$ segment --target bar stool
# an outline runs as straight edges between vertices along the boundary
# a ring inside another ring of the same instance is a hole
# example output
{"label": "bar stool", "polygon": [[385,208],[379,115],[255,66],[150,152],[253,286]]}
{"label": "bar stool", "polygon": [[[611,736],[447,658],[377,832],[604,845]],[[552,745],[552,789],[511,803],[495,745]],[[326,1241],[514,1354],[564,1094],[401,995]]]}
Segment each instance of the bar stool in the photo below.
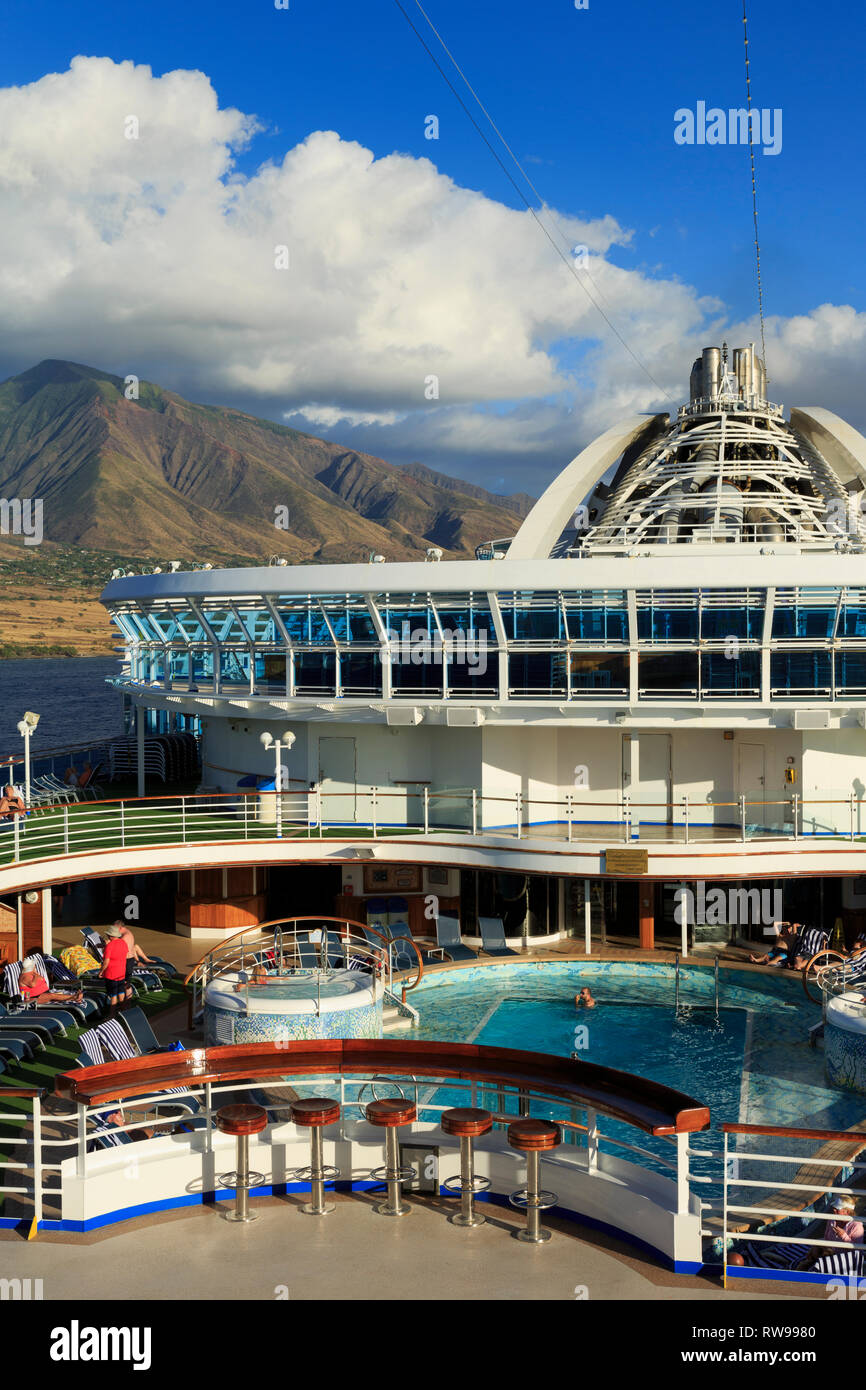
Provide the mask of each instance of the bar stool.
{"label": "bar stool", "polygon": [[514,1149],[526,1154],[527,1168],[526,1186],[512,1193],[509,1198],[510,1204],[526,1211],[526,1227],[516,1233],[517,1239],[525,1242],[540,1243],[550,1239],[551,1232],[541,1228],[539,1213],[555,1205],[558,1199],[556,1192],[539,1189],[540,1153],[558,1147],[561,1142],[561,1130],[559,1125],[539,1119],[527,1118],[516,1121],[509,1125],[507,1133],[508,1144]]}
{"label": "bar stool", "polygon": [[460,1138],[461,1170],[459,1174],[444,1181],[442,1185],[447,1191],[460,1194],[461,1208],[447,1218],[451,1223],[461,1227],[474,1227],[485,1223],[486,1218],[475,1210],[475,1195],[490,1188],[490,1179],[474,1175],[474,1139],[492,1130],[493,1120],[491,1113],[483,1109],[473,1108],[455,1108],[444,1111],[441,1117],[441,1127],[444,1133]]}
{"label": "bar stool", "polygon": [[300,1209],[306,1214],[323,1215],[335,1211],[335,1203],[325,1203],[324,1183],[336,1181],[340,1174],[339,1168],[323,1165],[323,1128],[339,1120],[341,1112],[339,1103],[323,1096],[295,1100],[291,1105],[291,1119],[299,1127],[310,1128],[311,1159],[310,1166],[296,1170],[294,1175],[297,1179],[311,1181],[311,1200]]}
{"label": "bar stool", "polygon": [[400,1166],[398,1135],[399,1127],[414,1122],[418,1115],[414,1103],[404,1098],[386,1098],[368,1103],[364,1113],[369,1124],[386,1129],[386,1165],[370,1171],[370,1178],[376,1182],[387,1182],[387,1198],[385,1202],[376,1204],[373,1211],[385,1216],[400,1217],[410,1214],[412,1207],[402,1200],[401,1183],[414,1177],[414,1169]]}
{"label": "bar stool", "polygon": [[249,1188],[261,1185],[264,1181],[264,1175],[249,1170],[249,1136],[264,1131],[268,1122],[267,1111],[261,1106],[249,1104],[236,1104],[223,1107],[216,1112],[215,1123],[220,1132],[235,1136],[237,1140],[237,1171],[219,1175],[218,1180],[222,1186],[236,1188],[235,1208],[224,1212],[226,1220],[248,1222],[257,1219],[258,1213],[249,1209]]}

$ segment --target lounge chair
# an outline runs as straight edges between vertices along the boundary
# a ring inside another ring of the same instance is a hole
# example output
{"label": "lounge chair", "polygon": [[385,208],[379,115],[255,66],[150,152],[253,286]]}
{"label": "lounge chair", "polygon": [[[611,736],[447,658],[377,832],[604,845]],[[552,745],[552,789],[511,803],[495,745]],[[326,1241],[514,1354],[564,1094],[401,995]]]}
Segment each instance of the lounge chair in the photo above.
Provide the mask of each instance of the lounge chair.
{"label": "lounge chair", "polygon": [[296,940],[299,968],[310,970],[318,970],[320,966],[319,954],[317,945],[309,939],[309,935],[305,937],[299,936]]}
{"label": "lounge chair", "polygon": [[447,914],[440,914],[436,920],[436,936],[438,946],[443,949],[452,961],[467,960],[477,960],[477,953],[466,946],[462,943],[459,921],[457,917]]}
{"label": "lounge chair", "polygon": [[478,920],[482,939],[482,950],[485,954],[498,957],[518,955],[516,951],[507,946],[503,924],[501,918],[479,916]]}
{"label": "lounge chair", "polygon": [[177,1050],[169,1045],[161,1044],[154,1033],[149,1021],[140,1006],[133,1006],[119,1011],[116,1019],[127,1029],[134,1044],[142,1055]]}

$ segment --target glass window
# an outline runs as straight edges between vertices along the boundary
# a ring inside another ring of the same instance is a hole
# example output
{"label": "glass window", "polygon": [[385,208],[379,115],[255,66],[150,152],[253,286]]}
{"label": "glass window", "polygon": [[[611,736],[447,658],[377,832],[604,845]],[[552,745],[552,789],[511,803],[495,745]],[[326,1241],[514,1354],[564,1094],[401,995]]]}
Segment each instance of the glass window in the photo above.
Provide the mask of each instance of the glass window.
{"label": "glass window", "polygon": [[340,656],[340,675],[342,695],[349,697],[370,695],[381,696],[382,690],[382,676],[381,659],[378,652],[343,652]]}
{"label": "glass window", "polygon": [[637,594],[638,641],[658,643],[698,641],[698,593],[680,595],[649,591]]}
{"label": "glass window", "polygon": [[374,623],[366,606],[348,600],[341,602],[329,599],[322,604],[323,610],[338,643],[363,643],[378,644]]}
{"label": "glass window", "polygon": [[220,679],[222,684],[227,685],[234,684],[249,687],[250,665],[250,654],[248,650],[220,649]]}
{"label": "glass window", "polygon": [[238,613],[244,631],[244,635],[254,642],[273,644],[282,644],[282,637],[273,618],[266,608],[239,608]]}
{"label": "glass window", "polygon": [[570,653],[571,695],[587,694],[596,692],[629,693],[629,662],[627,653],[612,655],[603,655],[592,653]]}
{"label": "glass window", "polygon": [[775,651],[771,653],[771,680],[772,694],[776,698],[806,694],[829,694],[831,682],[831,653],[827,651]]}
{"label": "glass window", "polygon": [[248,640],[247,635],[236,615],[230,610],[223,608],[221,609],[202,609],[205,619],[219,642],[242,643]]}
{"label": "glass window", "polygon": [[780,588],[776,591],[773,617],[772,638],[821,640],[832,638],[835,630],[838,591],[830,589]]}
{"label": "glass window", "polygon": [[293,644],[298,647],[323,646],[332,646],[334,640],[319,604],[304,596],[299,596],[288,600],[278,599],[277,610]]}
{"label": "glass window", "polygon": [[464,632],[470,635],[483,633],[488,646],[496,644],[495,628],[488,604],[470,595],[471,601],[461,605],[452,601],[445,603],[438,599],[434,599],[434,605],[443,633]]}
{"label": "glass window", "polygon": [[724,642],[732,638],[745,641],[760,641],[762,637],[764,618],[764,607],[756,605],[745,606],[725,605],[701,608],[701,637],[703,641]]}
{"label": "glass window", "polygon": [[866,639],[866,590],[846,590],[843,598],[838,635],[843,638],[855,638]]}
{"label": "glass window", "polygon": [[327,694],[334,695],[336,687],[336,654],[332,652],[315,652],[299,651],[294,654],[295,688],[297,694]]}
{"label": "glass window", "polygon": [[287,678],[287,659],[284,652],[271,653],[267,652],[256,652],[254,658],[255,684],[257,689],[285,691]]}
{"label": "glass window", "polygon": [[680,697],[684,695],[696,695],[699,683],[698,676],[698,652],[681,652],[677,653],[655,654],[643,653],[639,654],[638,681],[640,695]]}
{"label": "glass window", "polygon": [[190,665],[190,655],[188,650],[172,650],[170,654],[170,671],[172,681],[180,680],[185,681],[189,679]]}
{"label": "glass window", "polygon": [[835,655],[835,668],[836,690],[837,694],[866,695],[866,651],[837,651]]}
{"label": "glass window", "polygon": [[558,593],[525,593],[513,592],[500,595],[500,604],[506,635],[509,641],[520,642],[543,641],[564,641],[567,636],[564,616]]}
{"label": "glass window", "polygon": [[566,656],[565,652],[519,652],[509,654],[509,689],[512,696],[535,696],[541,698],[548,696],[565,696],[567,691]]}
{"label": "glass window", "polygon": [[704,693],[709,696],[729,694],[758,697],[761,689],[761,653],[753,649],[741,650],[737,655],[729,657],[724,652],[704,652],[701,656],[701,679]]}
{"label": "glass window", "polygon": [[214,667],[213,658],[213,650],[209,648],[193,648],[192,653],[192,680],[196,683],[211,684],[213,680]]}

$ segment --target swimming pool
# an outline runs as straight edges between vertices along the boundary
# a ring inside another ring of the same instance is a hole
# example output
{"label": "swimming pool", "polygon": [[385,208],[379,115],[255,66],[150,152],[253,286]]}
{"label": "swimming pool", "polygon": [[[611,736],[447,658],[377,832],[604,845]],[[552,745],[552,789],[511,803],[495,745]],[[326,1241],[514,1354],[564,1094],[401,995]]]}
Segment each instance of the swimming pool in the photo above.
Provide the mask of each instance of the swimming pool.
{"label": "swimming pool", "polygon": [[[421,1016],[417,1035],[432,1040],[476,1042],[567,1055],[576,1050],[582,1059],[629,1071],[678,1088],[710,1106],[714,1130],[721,1121],[821,1128],[845,1129],[863,1121],[863,1099],[826,1083],[822,1048],[809,1047],[808,1029],[820,1019],[820,1009],[805,998],[799,977],[725,968],[720,971],[719,1028],[715,1024],[712,969],[681,965],[679,1018],[674,1011],[674,974],[671,965],[652,962],[553,962],[490,965],[429,973],[411,997]],[[587,984],[600,1004],[596,1010],[574,1009],[574,994]],[[575,1027],[586,1026],[585,1046],[576,1046]]]}

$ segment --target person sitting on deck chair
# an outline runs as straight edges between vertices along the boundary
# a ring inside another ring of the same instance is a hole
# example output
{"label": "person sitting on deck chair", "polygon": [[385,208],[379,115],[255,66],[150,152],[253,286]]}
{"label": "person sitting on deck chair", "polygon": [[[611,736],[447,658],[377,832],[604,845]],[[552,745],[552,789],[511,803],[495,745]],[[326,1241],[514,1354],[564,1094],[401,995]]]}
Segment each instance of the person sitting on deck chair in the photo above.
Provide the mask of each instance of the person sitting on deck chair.
{"label": "person sitting on deck chair", "polygon": [[810,960],[818,953],[826,948],[829,940],[830,933],[819,928],[804,928],[796,946],[796,952],[792,968],[799,969],[804,969]]}
{"label": "person sitting on deck chair", "polygon": [[127,981],[126,971],[128,956],[127,946],[119,926],[115,924],[106,930],[106,944],[100,974],[106,981],[109,1003],[112,1008],[132,997],[132,987]]}
{"label": "person sitting on deck chair", "polygon": [[[850,1244],[857,1244],[863,1242],[864,1230],[862,1222],[854,1219],[856,1204],[853,1195],[841,1194],[834,1197],[830,1204],[830,1208],[836,1215],[836,1220],[826,1223],[826,1239],[834,1241],[841,1241]],[[800,1263],[799,1267],[802,1271],[808,1269],[828,1254],[835,1253],[834,1248],[825,1249],[819,1246],[814,1246]]]}
{"label": "person sitting on deck chair", "polygon": [[751,963],[774,966],[787,966],[790,962],[790,954],[795,945],[797,938],[797,933],[794,926],[788,922],[777,923],[778,936],[776,943],[762,956],[750,954],[749,959]]}
{"label": "person sitting on deck chair", "polygon": [[23,999],[28,1002],[39,1000],[42,1004],[55,1003],[80,1003],[83,999],[83,993],[80,989],[75,993],[52,991],[44,976],[39,972],[38,961],[32,955],[23,959],[19,983],[19,991]]}
{"label": "person sitting on deck chair", "polygon": [[14,821],[16,816],[23,816],[27,814],[25,801],[13,784],[9,784],[4,787],[2,799],[0,799],[0,821]]}

